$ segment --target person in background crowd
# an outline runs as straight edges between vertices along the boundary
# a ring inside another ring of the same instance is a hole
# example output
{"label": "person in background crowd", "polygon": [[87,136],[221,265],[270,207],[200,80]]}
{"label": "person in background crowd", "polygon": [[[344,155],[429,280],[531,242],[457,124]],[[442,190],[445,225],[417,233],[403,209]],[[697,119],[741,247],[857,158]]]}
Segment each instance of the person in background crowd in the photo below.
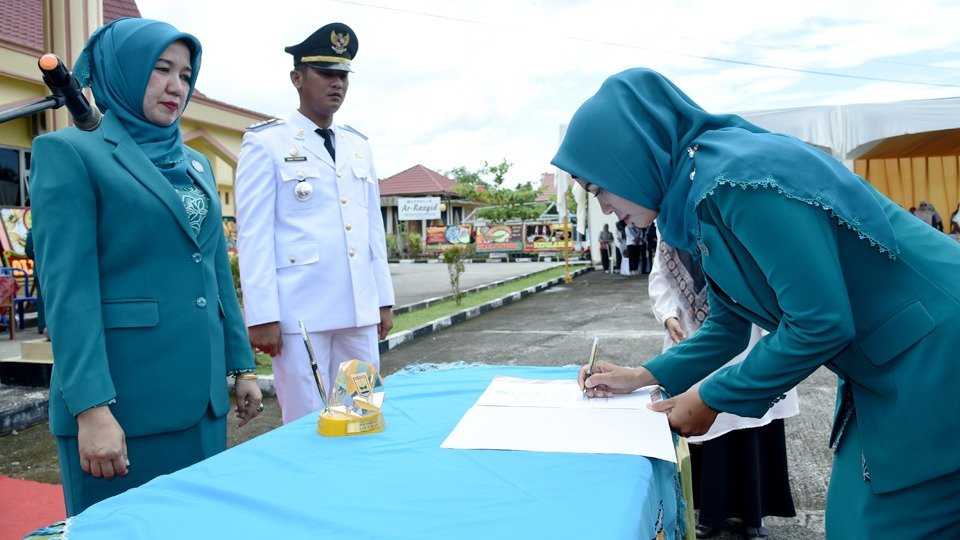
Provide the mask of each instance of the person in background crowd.
{"label": "person in background crowd", "polygon": [[626,251],[626,233],[625,235],[626,224],[622,221],[617,221],[615,225],[617,231],[615,234],[615,248],[616,256],[614,273],[624,274],[623,264]]}
{"label": "person in background crowd", "polygon": [[614,241],[614,235],[610,232],[608,224],[604,224],[603,228],[599,236],[599,245],[601,256],[601,261],[604,272],[610,272],[610,254]]}
{"label": "person in background crowd", "polygon": [[950,235],[956,239],[960,240],[960,203],[951,216],[949,225],[950,229]]}
{"label": "person in background crowd", "polygon": [[942,232],[944,231],[943,220],[932,204],[926,201],[922,201],[919,206],[915,214],[918,218],[934,228]]}
{"label": "person in background crowd", "polygon": [[626,237],[626,246],[628,261],[629,275],[635,275],[639,273],[640,256],[641,252],[645,252],[644,246],[640,245],[642,241],[642,231],[633,224],[629,224],[625,229]]}
{"label": "person in background crowd", "polygon": [[230,407],[226,376],[234,374],[237,411],[241,426],[264,409],[228,259],[216,182],[207,158],[183,144],[179,120],[191,97],[200,67],[201,45],[196,38],[160,21],[123,17],[99,29],[90,38],[75,65],[75,75],[83,86],[91,84],[97,106],[105,113],[99,129],[88,132],[71,127],[37,137],[32,144],[31,191],[37,265],[45,293],[47,319],[55,360],[50,388],[50,428],[56,438],[66,509],[70,517],[99,501],[198,462],[226,448],[226,416]]}
{"label": "person in background crowd", "polygon": [[657,249],[658,243],[658,236],[655,222],[652,222],[649,226],[644,229],[646,246],[648,253],[647,259],[650,265],[643,272],[648,273],[652,270],[652,266]]}
{"label": "person in background crowd", "polygon": [[[696,533],[698,538],[712,538],[725,529],[736,529],[750,540],[767,538],[768,534],[763,525],[763,516],[793,517],[795,513],[789,481],[784,425],[784,419],[799,414],[797,391],[791,388],[782,400],[769,409],[763,417],[758,419],[721,413],[706,434],[689,438],[693,473],[694,501],[699,512]],[[697,259],[688,253],[677,250],[662,242],[656,252],[650,274],[648,286],[654,317],[665,326],[664,351],[694,335],[709,314],[707,283]],[[725,365],[733,365],[742,361],[765,333],[753,324],[748,346]]]}
{"label": "person in background crowd", "polygon": [[[631,69],[610,77],[575,113],[552,164],[569,174],[598,199],[603,211],[645,227],[656,218],[661,239],[676,248],[699,253],[708,289],[710,313],[697,333],[636,369],[601,362],[588,377],[583,366],[578,379],[587,396],[605,396],[660,384],[671,397],[649,405],[652,410],[666,413],[672,429],[685,436],[706,434],[721,412],[760,419],[793,388],[823,366],[839,376],[835,422],[829,441],[835,453],[827,498],[826,529],[829,540],[960,538],[960,404],[955,393],[960,384],[960,334],[955,326],[960,314],[960,245],[915,219],[833,158],[790,136],[771,133],[735,115],[709,114],[663,76],[649,69]],[[748,344],[751,323],[768,331],[740,364],[721,367]],[[602,506],[584,519],[605,520]]]}

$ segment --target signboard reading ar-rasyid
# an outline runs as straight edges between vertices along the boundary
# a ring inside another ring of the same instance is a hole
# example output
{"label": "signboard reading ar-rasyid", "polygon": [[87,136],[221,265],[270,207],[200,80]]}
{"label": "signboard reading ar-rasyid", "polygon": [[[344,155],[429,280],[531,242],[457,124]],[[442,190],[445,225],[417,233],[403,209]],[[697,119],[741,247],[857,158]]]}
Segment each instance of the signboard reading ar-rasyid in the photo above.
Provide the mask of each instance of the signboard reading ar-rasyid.
{"label": "signboard reading ar-rasyid", "polygon": [[441,212],[440,208],[441,200],[439,197],[418,197],[416,198],[398,198],[398,218],[400,221],[419,220],[432,220],[441,218]]}

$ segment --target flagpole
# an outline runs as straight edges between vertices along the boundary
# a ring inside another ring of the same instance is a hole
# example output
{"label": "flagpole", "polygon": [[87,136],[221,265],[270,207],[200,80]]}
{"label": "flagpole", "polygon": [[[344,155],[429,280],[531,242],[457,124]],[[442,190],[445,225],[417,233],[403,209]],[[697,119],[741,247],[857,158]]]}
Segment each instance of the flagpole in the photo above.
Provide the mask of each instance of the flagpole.
{"label": "flagpole", "polygon": [[[570,264],[569,255],[571,247],[570,240],[571,242],[572,231],[570,227],[568,213],[564,207],[564,212],[562,218],[563,228],[566,236],[563,249],[564,267],[564,282],[569,285],[573,280],[570,270]],[[562,195],[566,198],[566,192]]]}

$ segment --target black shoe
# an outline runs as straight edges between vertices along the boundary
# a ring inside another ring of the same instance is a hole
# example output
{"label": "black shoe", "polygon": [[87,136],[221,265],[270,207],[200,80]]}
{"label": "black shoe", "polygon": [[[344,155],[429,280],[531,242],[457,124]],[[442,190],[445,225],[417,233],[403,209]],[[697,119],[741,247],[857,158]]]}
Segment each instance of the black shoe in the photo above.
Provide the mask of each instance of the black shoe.
{"label": "black shoe", "polygon": [[744,536],[749,540],[767,540],[769,536],[768,531],[765,527],[761,526],[759,527],[746,527],[744,530]]}
{"label": "black shoe", "polygon": [[711,538],[717,536],[722,530],[721,528],[708,526],[709,525],[698,524],[695,530],[696,538],[701,539]]}

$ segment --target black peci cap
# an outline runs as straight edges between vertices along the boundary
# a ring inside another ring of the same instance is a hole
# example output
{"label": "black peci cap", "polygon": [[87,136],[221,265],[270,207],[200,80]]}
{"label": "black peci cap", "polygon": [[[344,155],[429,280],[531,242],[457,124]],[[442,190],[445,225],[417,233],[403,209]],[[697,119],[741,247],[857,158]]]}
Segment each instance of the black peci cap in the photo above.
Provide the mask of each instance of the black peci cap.
{"label": "black peci cap", "polygon": [[299,44],[284,48],[286,52],[294,56],[294,65],[303,63],[315,68],[325,70],[350,71],[350,63],[358,51],[358,38],[350,27],[342,23],[331,23],[322,27]]}

